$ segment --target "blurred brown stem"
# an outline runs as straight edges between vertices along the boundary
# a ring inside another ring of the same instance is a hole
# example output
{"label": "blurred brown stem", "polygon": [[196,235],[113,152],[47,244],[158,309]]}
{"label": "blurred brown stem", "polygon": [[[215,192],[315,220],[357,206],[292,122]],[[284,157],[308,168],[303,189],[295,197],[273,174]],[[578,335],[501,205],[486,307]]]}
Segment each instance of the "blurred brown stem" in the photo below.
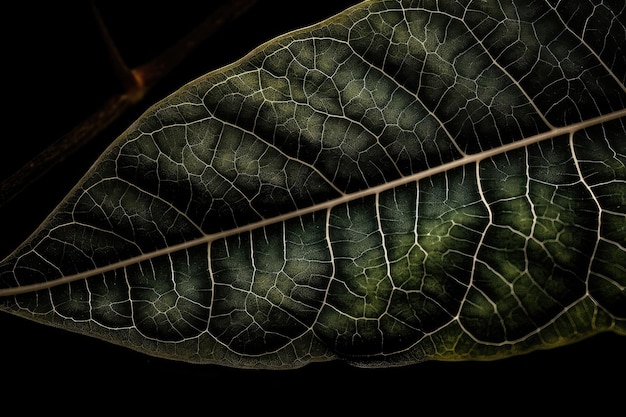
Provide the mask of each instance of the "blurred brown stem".
{"label": "blurred brown stem", "polygon": [[114,95],[97,110],[89,116],[67,134],[56,141],[13,174],[0,183],[0,206],[5,204],[63,160],[96,137],[130,108],[137,103],[162,79],[179,64],[197,47],[226,25],[235,20],[259,0],[230,0],[217,9],[193,30],[171,47],[152,60],[133,69],[128,68],[119,54],[96,7],[94,7],[94,12],[109,53],[112,65],[120,79],[124,92]]}

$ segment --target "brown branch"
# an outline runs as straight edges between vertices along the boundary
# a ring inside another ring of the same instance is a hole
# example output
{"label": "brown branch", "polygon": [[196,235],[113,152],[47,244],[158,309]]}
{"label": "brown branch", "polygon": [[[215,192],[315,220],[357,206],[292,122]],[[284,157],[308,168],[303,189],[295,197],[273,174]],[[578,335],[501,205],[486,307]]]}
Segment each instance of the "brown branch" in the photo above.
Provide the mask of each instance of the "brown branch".
{"label": "brown branch", "polygon": [[132,69],[128,68],[119,54],[97,9],[94,6],[94,13],[109,53],[113,68],[120,79],[124,92],[114,95],[99,108],[63,137],[56,141],[13,174],[0,183],[0,207],[9,201],[70,155],[91,141],[135,104],[139,103],[154,86],[177,66],[196,48],[219,30],[239,17],[259,0],[231,0],[216,10],[193,30],[174,45],[149,62]]}
{"label": "brown branch", "polygon": [[212,15],[197,26],[194,30],[184,37],[175,45],[166,50],[156,58],[146,64],[140,66],[133,70],[136,78],[140,80],[145,89],[153,86],[155,82],[162,78],[168,73],[196,48],[199,44],[222,28],[238,18],[258,1],[254,0],[232,0],[216,10]]}

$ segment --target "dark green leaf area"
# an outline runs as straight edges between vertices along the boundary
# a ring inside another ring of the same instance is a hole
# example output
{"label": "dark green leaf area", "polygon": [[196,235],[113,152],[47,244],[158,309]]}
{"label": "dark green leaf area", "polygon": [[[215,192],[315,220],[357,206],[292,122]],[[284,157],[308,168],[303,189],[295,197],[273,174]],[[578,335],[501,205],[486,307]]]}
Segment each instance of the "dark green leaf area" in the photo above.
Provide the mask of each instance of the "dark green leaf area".
{"label": "dark green leaf area", "polygon": [[[243,75],[236,76],[230,75],[212,85],[202,86],[208,90],[204,98],[205,105],[219,118],[238,125],[261,141],[267,142],[266,146],[279,149],[282,156],[309,168],[328,182],[324,188],[312,191],[350,192],[368,188],[458,158],[459,154],[437,121],[411,93],[399,87],[395,81],[354,54],[351,48],[340,40],[311,38],[302,40],[292,38],[285,46],[254,56]],[[252,86],[257,86],[258,90],[241,94]]]}
{"label": "dark green leaf area", "polygon": [[[115,181],[105,180],[88,189],[77,189],[76,193],[69,198],[62,209],[49,218],[49,229],[38,230],[30,241],[16,251],[16,261],[14,265],[4,265],[0,270],[0,280],[8,287],[43,282],[64,276],[74,275],[87,269],[106,265],[168,244],[182,241],[184,234],[189,233],[193,236],[196,232],[192,227],[162,204],[153,203],[147,212],[137,198],[151,198],[132,185],[124,184],[111,185]],[[43,307],[51,300],[43,296],[38,302],[38,310],[51,310],[52,306]],[[167,237],[159,231],[161,226],[167,227],[171,232]],[[161,218],[164,224],[157,224],[153,218]]]}
{"label": "dark green leaf area", "polygon": [[[612,49],[608,45],[624,39],[623,26],[614,25],[615,15],[602,6],[594,7],[586,14],[580,12],[591,3],[585,5],[560,3],[556,10],[549,3],[523,2],[492,3],[475,1],[463,14],[463,21],[491,59],[523,90],[551,124],[560,126],[579,121],[594,115],[598,116],[624,107],[626,103],[626,95],[621,85],[606,72],[605,63],[624,78],[623,54],[620,47]],[[597,36],[597,27],[611,28],[611,36]],[[595,53],[590,55],[587,41],[591,41]],[[571,26],[572,13],[576,15],[575,31]],[[596,54],[602,55],[603,61],[599,60]],[[600,39],[604,40],[603,44],[597,44]]]}
{"label": "dark green leaf area", "polygon": [[[132,302],[129,297],[128,271],[120,269],[93,278],[88,281],[87,288],[89,299],[89,306],[86,311],[90,311],[90,318],[97,324],[104,328],[115,329],[131,329],[134,324],[134,311]],[[56,289],[51,291],[53,295],[57,291]],[[74,316],[71,313],[69,317]]]}
{"label": "dark green leaf area", "polygon": [[[587,1],[583,2],[552,2],[557,3],[555,9],[563,21],[567,22],[567,27],[578,39],[582,39],[594,51],[598,54],[602,63],[606,64],[622,85],[626,85],[626,56],[623,52],[623,47],[626,43],[626,32],[623,25],[626,9],[621,2],[608,1],[600,2]],[[606,33],[608,36],[600,36],[599,33]]]}
{"label": "dark green leaf area", "polygon": [[95,278],[88,282],[84,281],[57,287],[49,291],[41,291],[37,293],[37,297],[15,296],[15,303],[10,307],[17,311],[21,309],[31,311],[43,320],[48,315],[53,322],[60,323],[67,319],[71,323],[77,326],[93,321],[97,328],[100,324],[103,328],[116,329],[130,328],[133,324],[131,303],[129,299],[129,289],[125,274],[121,271],[114,271]]}
{"label": "dark green leaf area", "polygon": [[[577,174],[577,164],[568,152],[569,144],[567,138],[558,138],[553,141],[503,155],[482,164],[481,177],[485,197],[492,213],[490,226],[486,231],[477,260],[470,300],[466,305],[462,320],[479,338],[495,342],[513,341],[547,325],[552,320],[545,318],[565,313],[574,303],[587,296],[587,282],[591,264],[598,242],[598,226],[599,209],[594,197]],[[491,320],[489,326],[484,326],[480,318]]]}
{"label": "dark green leaf area", "polygon": [[623,187],[626,182],[626,143],[623,136],[624,120],[616,121],[581,131],[576,136],[574,141],[575,151],[584,181],[594,194],[598,205],[602,209],[600,220],[600,235],[605,239],[623,247],[626,243],[626,195],[623,191]]}
{"label": "dark green leaf area", "polygon": [[616,245],[605,241],[600,241],[596,249],[597,253],[603,253],[598,258],[594,259],[589,279],[589,292],[602,306],[608,312],[615,317],[624,317],[626,314],[626,281],[626,256],[623,249]]}
{"label": "dark green leaf area", "polygon": [[[405,89],[418,97],[420,105],[427,109],[428,114],[443,124],[460,150],[467,153],[475,153],[493,146],[534,134],[545,129],[545,125],[515,81],[503,68],[507,63],[494,62],[494,56],[485,48],[492,43],[477,43],[477,36],[462,18],[472,13],[450,5],[442,6],[451,9],[450,13],[432,11],[409,5],[402,15],[393,8],[376,13],[356,23],[350,33],[350,45],[356,53],[390,76]],[[487,144],[479,137],[504,131],[508,132]],[[521,44],[521,48],[536,47],[536,39],[528,39],[531,45]],[[514,32],[511,27],[505,27],[506,37],[512,37]],[[530,62],[519,71],[528,74]],[[416,68],[420,73],[420,77],[415,77]]]}
{"label": "dark green leaf area", "polygon": [[327,244],[324,214],[316,214],[216,242],[210,247],[210,269],[214,282],[214,293],[211,316],[208,329],[217,339],[234,351],[247,354],[257,354],[277,349],[292,342],[311,330],[326,296],[326,292],[333,267]]}
{"label": "dark green leaf area", "polygon": [[[113,152],[109,158],[117,164],[116,174],[120,181],[135,184],[157,202],[166,202],[170,212],[187,221],[198,231],[210,233],[244,225],[264,218],[305,207],[327,198],[335,192],[326,179],[322,178],[313,168],[299,162],[242,128],[209,116],[204,106],[193,93],[196,89],[191,88],[192,93],[182,94],[190,102],[179,103],[181,98],[175,97],[163,107],[148,115],[128,142],[122,144],[117,152]],[[160,231],[164,234],[177,233],[173,228]]]}
{"label": "dark green leaf area", "polygon": [[[531,103],[555,126],[583,120],[582,115],[598,115],[624,107],[626,95],[621,87],[606,72],[601,63],[581,43],[577,35],[563,29],[562,20],[547,4],[491,4],[487,2],[474,2],[468,9],[451,5],[442,6],[450,12],[435,12],[408,5],[403,14],[407,19],[401,20],[397,11],[392,9],[379,12],[356,23],[350,32],[350,44],[356,53],[383,70],[409,91],[416,93],[420,100],[444,125],[465,152],[474,153],[487,148],[480,137],[498,131],[508,133],[498,138],[501,144],[545,130],[545,123]],[[611,14],[598,13],[596,18],[605,19],[607,27],[611,26]],[[609,62],[624,58],[615,54]],[[420,77],[415,77],[415,68],[420,68]],[[610,53],[604,45],[600,51]],[[580,68],[587,68],[581,75]]]}
{"label": "dark green leaf area", "polygon": [[317,334],[344,356],[354,358],[364,355],[396,353],[413,345],[427,333],[449,324],[459,312],[470,281],[473,262],[472,253],[476,252],[480,234],[488,222],[487,213],[479,198],[475,180],[475,169],[463,167],[444,175],[433,176],[418,184],[414,183],[384,192],[379,195],[340,206],[332,210],[329,220],[331,248],[336,268],[329,288],[327,302],[320,314]]}
{"label": "dark green leaf area", "polygon": [[208,273],[204,246],[185,251],[181,251],[132,266],[126,271],[132,279],[129,293],[133,312],[132,321],[138,332],[147,338],[168,342],[179,341],[197,336],[206,331],[207,322],[209,317],[212,294],[212,288]]}
{"label": "dark green leaf area", "polygon": [[616,120],[577,133],[574,140],[575,150],[584,182],[593,192],[597,204],[600,209],[599,225],[601,237],[595,246],[588,251],[593,251],[594,258],[589,278],[589,290],[597,302],[617,317],[623,317],[626,312],[626,254],[624,250],[626,246],[626,195],[623,191],[626,180],[626,144],[623,134],[625,128],[623,120]]}

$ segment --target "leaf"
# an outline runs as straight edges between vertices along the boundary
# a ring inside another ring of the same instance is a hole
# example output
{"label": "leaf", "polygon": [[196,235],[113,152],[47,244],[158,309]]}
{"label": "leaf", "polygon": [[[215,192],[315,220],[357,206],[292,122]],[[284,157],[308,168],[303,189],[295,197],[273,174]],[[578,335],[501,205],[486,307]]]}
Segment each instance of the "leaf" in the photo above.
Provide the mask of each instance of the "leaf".
{"label": "leaf", "polygon": [[[119,137],[33,236],[0,264],[0,280],[5,294],[3,309],[31,319],[89,335],[153,355],[185,361],[261,368],[296,367],[310,362],[341,358],[362,366],[407,364],[427,360],[494,359],[573,342],[600,332],[625,333],[625,127],[626,105],[623,8],[603,2],[587,10],[562,4],[513,2],[432,3],[367,1],[319,25],[278,37],[236,63],[197,79],[153,107]],[[9,290],[43,283],[45,287],[12,296]]]}

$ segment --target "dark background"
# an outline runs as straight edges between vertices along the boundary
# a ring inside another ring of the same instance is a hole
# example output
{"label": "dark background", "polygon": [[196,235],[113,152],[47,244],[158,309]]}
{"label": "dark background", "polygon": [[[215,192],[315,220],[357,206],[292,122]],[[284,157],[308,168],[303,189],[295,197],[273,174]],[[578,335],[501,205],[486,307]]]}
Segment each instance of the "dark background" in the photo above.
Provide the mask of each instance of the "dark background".
{"label": "dark background", "polygon": [[[169,406],[214,414],[224,406],[228,412],[343,412],[376,411],[439,414],[451,411],[501,413],[539,412],[547,407],[577,409],[582,405],[603,408],[623,405],[626,338],[606,333],[566,347],[493,362],[438,363],[430,362],[402,368],[360,370],[338,362],[314,364],[292,371],[237,370],[214,366],[189,365],[152,358],[107,343],[0,314],[1,397],[11,400],[16,393],[28,394],[31,400],[20,403],[25,411],[37,407],[73,411],[131,411],[134,404],[147,411]],[[3,26],[3,135],[0,150],[0,179],[8,176],[86,116],[118,89],[87,2],[48,3],[42,4],[22,4],[3,14],[13,24]],[[91,165],[100,152],[149,105],[199,75],[234,61],[261,43],[287,31],[318,22],[357,1],[314,2],[262,0],[239,20],[220,31],[152,91],[150,95],[99,137],[0,209],[0,257],[4,257],[30,234]],[[197,2],[182,0],[170,3],[148,2],[99,2],[102,14],[130,67],[152,58],[207,15],[219,2]]]}

